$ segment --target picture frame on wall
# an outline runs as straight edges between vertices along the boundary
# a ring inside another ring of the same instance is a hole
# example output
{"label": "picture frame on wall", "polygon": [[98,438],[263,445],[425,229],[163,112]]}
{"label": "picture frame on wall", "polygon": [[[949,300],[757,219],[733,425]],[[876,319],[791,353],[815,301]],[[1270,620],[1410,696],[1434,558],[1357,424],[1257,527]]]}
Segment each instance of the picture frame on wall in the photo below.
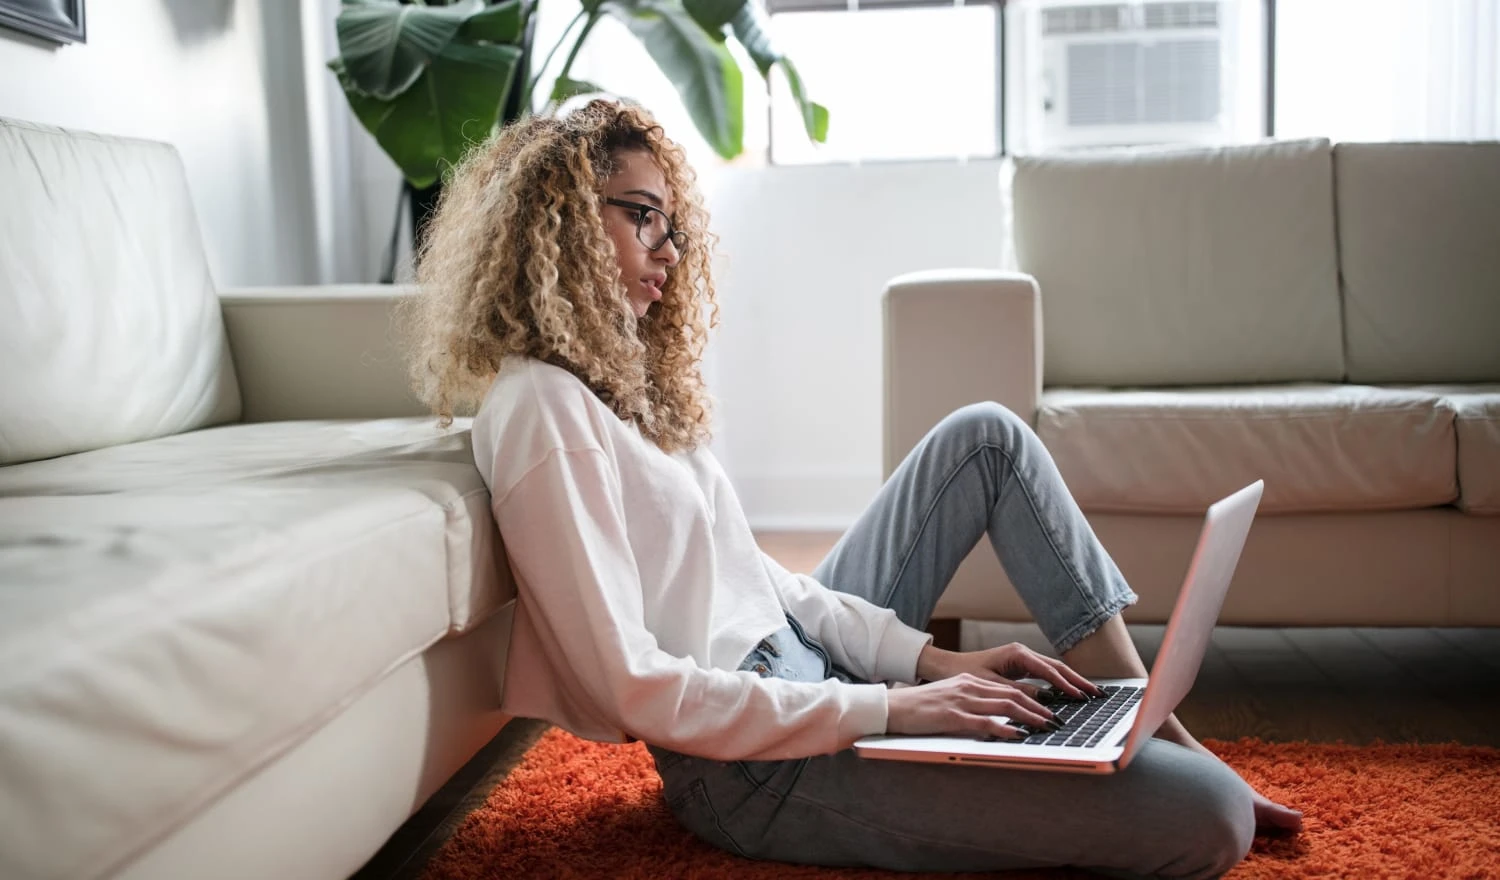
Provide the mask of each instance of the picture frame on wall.
{"label": "picture frame on wall", "polygon": [[0,28],[7,28],[57,43],[86,43],[84,0],[0,0]]}

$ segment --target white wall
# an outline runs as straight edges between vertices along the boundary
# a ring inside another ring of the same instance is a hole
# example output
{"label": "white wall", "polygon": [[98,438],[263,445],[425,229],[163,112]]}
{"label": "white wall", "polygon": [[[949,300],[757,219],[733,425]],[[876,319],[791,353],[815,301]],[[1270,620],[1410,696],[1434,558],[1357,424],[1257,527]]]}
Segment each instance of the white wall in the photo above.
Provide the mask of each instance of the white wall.
{"label": "white wall", "polygon": [[309,187],[311,178],[298,7],[284,0],[105,0],[87,4],[87,43],[57,46],[0,28],[0,116],[173,143],[181,153],[203,233],[213,277],[219,286],[304,282],[316,278],[318,257]]}
{"label": "white wall", "polygon": [[1004,225],[999,191],[1000,161],[985,161],[720,169],[705,181],[723,258],[716,274],[722,322],[712,347],[709,380],[718,401],[719,453],[756,528],[841,528],[851,524],[881,486],[882,292],[888,279],[904,272],[943,267],[1000,267]]}

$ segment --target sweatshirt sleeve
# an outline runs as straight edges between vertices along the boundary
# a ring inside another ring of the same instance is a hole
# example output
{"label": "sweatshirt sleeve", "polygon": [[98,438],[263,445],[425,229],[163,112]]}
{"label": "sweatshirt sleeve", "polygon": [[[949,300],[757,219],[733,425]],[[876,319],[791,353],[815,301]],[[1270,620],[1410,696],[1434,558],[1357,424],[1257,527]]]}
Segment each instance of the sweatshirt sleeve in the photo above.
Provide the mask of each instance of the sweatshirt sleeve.
{"label": "sweatshirt sleeve", "polygon": [[893,610],[876,605],[858,596],[830,589],[808,575],[791,573],[762,551],[762,558],[787,607],[808,632],[818,639],[837,663],[867,681],[916,683],[917,656],[933,637],[902,622]]}
{"label": "sweatshirt sleeve", "polygon": [[504,497],[493,499],[493,509],[512,567],[551,666],[566,678],[557,683],[627,734],[655,745],[716,760],[781,759],[829,753],[848,747],[861,736],[884,732],[887,721],[887,689],[880,684],[851,685],[835,680],[812,683],[763,678],[753,673],[701,668],[693,660],[666,653],[645,626],[642,588],[628,537],[620,485],[608,456],[600,449],[554,450],[527,472]]}

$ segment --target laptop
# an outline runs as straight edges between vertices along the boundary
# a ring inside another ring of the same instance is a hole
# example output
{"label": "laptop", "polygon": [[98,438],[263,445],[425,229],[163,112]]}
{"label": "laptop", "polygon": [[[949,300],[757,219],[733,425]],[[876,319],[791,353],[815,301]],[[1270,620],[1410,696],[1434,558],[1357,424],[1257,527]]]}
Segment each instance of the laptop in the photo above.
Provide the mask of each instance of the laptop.
{"label": "laptop", "polygon": [[[1085,701],[1053,703],[1050,707],[1064,726],[1058,732],[1032,731],[1022,740],[1001,740],[958,735],[940,736],[879,735],[861,738],[854,745],[857,754],[866,758],[1102,774],[1123,770],[1189,691],[1195,679],[1263,492],[1263,481],[1259,480],[1210,506],[1159,651],[1148,678],[1095,680],[1109,696]],[[1027,678],[1026,682],[1048,688],[1048,682]]]}

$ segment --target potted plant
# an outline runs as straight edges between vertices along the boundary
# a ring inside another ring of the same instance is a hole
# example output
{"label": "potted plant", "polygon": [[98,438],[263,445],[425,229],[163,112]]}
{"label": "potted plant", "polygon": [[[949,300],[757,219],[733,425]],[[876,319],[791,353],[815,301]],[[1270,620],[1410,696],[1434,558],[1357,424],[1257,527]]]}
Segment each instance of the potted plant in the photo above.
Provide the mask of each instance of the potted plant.
{"label": "potted plant", "polygon": [[[829,112],[808,98],[794,64],[771,45],[760,0],[587,0],[538,69],[545,69],[558,50],[571,43],[562,69],[538,107],[539,77],[531,72],[532,43],[539,0],[456,0],[450,3],[389,0],[346,0],[336,21],[340,55],[329,63],[358,119],[403,172],[403,197],[410,201],[414,242],[436,203],[444,170],[458,162],[467,147],[485,138],[496,127],[529,114],[552,112],[570,97],[604,88],[569,76],[574,60],[596,24],[606,15],[622,21],[674,85],[697,129],[721,157],[732,158],[743,151],[743,76],[725,42],[731,36],[744,47],[762,78],[769,78],[772,66],[781,66],[810,139],[825,140]],[[397,222],[383,280],[392,280]]]}

